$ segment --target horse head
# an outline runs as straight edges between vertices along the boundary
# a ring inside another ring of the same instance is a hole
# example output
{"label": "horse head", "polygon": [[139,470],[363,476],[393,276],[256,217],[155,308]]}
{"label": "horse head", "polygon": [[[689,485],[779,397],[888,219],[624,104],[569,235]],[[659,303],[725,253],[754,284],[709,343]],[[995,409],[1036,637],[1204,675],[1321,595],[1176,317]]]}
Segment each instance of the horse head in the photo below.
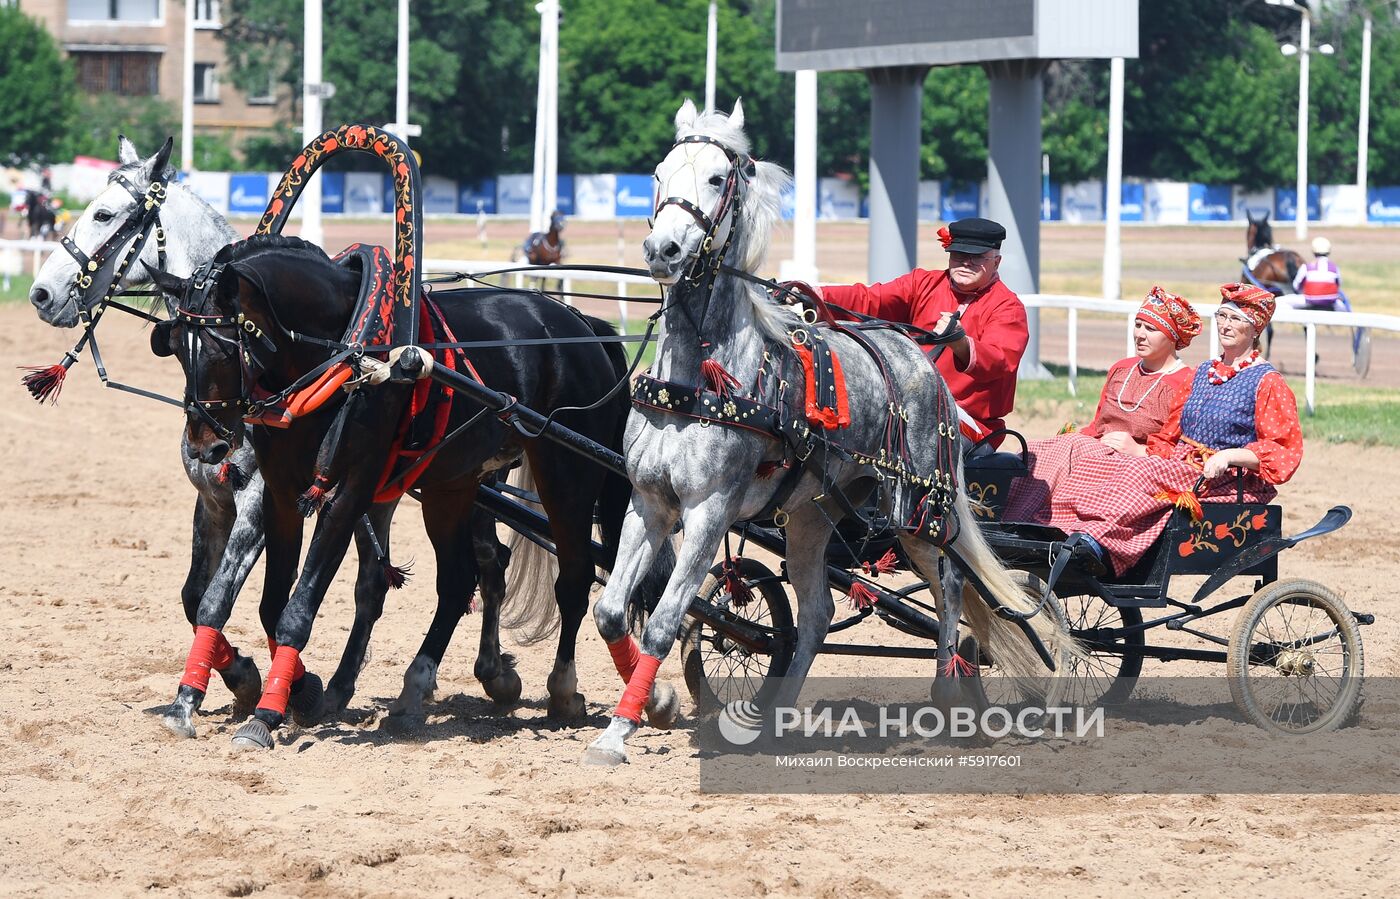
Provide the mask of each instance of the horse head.
{"label": "horse head", "polygon": [[675,116],[676,142],[654,172],[658,193],[650,232],[643,244],[643,255],[654,279],[662,284],[673,285],[684,277],[694,279],[715,262],[713,255],[733,246],[732,264],[745,271],[755,272],[766,253],[771,227],[778,217],[780,196],[788,176],[778,165],[756,161],[750,156],[742,106],[738,100],[729,116],[717,111],[699,112],[688,98]]}
{"label": "horse head", "polygon": [[[44,322],[61,328],[78,325],[80,306],[87,307],[106,293],[130,244],[157,225],[159,203],[153,208],[146,205],[153,189],[163,200],[166,183],[175,176],[168,163],[174,141],[169,139],[157,153],[143,161],[125,136],[119,139],[119,168],[112,172],[104,189],[81,214],[62,243],[65,251],[50,254],[31,287],[29,298]],[[160,263],[156,240],[147,239],[138,259],[154,267]],[[143,280],[133,258],[127,266],[128,277]]]}
{"label": "horse head", "polygon": [[1251,252],[1262,247],[1273,247],[1273,242],[1272,228],[1268,220],[1269,216],[1268,210],[1263,212],[1257,216],[1247,208],[1246,213],[1248,221],[1247,236],[1247,250]]}

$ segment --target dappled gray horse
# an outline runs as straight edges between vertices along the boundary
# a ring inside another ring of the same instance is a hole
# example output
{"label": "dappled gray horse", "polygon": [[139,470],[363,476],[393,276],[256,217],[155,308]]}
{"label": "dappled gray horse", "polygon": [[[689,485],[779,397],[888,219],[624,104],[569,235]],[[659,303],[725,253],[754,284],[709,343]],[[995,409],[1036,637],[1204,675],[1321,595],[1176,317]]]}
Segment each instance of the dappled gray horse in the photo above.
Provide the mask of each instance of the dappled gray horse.
{"label": "dappled gray horse", "polygon": [[[961,457],[952,396],[918,345],[897,330],[818,327],[721,264],[752,274],[763,260],[787,175],[776,165],[751,160],[739,103],[730,115],[697,109],[687,100],[675,117],[677,143],[656,170],[658,197],[653,228],[642,248],[653,278],[668,288],[655,364],[636,387],[624,443],[633,496],[615,566],[594,615],[627,688],[607,730],[586,750],[585,762],[612,765],[626,761],[625,742],[638,728],[644,705],[651,723],[666,726],[674,716],[675,690],[654,678],[727,531],[736,521],[771,516],[786,529],[788,574],[799,604],[796,652],[774,704],[791,706],[831,622],[834,605],[823,560],[834,525],[873,493],[920,574],[936,583],[939,543],[947,543],[1003,606],[1024,613],[1044,646],[1071,646],[1062,622],[1049,614],[1032,615],[1034,605],[1011,580],[979,532],[961,483]],[[964,595],[937,596],[940,627],[935,697],[967,671],[956,652],[958,623],[961,616],[1004,671],[1022,677],[1044,676],[1047,668],[1017,622],[995,615],[988,601],[971,589]],[[685,533],[673,574],[637,645],[626,629],[626,599],[678,522]],[[804,394],[804,367],[812,367],[816,388]],[[840,376],[830,377],[839,365],[849,403],[841,402]]]}

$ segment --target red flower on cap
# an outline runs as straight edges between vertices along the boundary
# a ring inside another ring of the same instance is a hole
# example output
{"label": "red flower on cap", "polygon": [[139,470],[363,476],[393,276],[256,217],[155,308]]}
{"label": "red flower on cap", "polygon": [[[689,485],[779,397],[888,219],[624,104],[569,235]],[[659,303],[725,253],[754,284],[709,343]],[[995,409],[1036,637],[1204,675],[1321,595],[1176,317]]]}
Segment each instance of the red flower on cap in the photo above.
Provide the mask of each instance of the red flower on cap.
{"label": "red flower on cap", "polygon": [[1276,299],[1269,291],[1251,284],[1233,282],[1222,285],[1220,289],[1224,304],[1232,305],[1246,318],[1250,321],[1256,332],[1262,332],[1274,314],[1276,307]]}
{"label": "red flower on cap", "polygon": [[937,236],[942,246],[946,251],[951,244],[953,239],[948,227],[944,226],[937,230]]}
{"label": "red flower on cap", "polygon": [[1145,299],[1135,318],[1172,338],[1178,350],[1186,347],[1202,330],[1201,318],[1188,301],[1155,285]]}

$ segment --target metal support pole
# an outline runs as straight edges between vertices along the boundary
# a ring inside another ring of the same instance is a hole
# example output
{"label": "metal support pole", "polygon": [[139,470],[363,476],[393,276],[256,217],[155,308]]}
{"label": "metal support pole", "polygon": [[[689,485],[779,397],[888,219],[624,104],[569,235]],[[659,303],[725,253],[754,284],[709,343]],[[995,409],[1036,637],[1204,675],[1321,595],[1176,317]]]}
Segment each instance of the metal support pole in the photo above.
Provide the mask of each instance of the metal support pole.
{"label": "metal support pole", "polygon": [[541,231],[546,228],[553,213],[558,207],[557,193],[558,181],[557,171],[558,139],[557,119],[558,115],[558,26],[560,6],[557,0],[550,0],[550,10],[546,20],[549,34],[549,60],[547,76],[548,102],[546,113],[546,133],[544,167],[544,191],[541,209]]}
{"label": "metal support pole", "polygon": [[874,282],[886,281],[908,273],[917,263],[917,213],[922,94],[922,84],[929,67],[924,65],[867,69],[871,92],[870,215],[868,261],[868,281]]}
{"label": "metal support pole", "polygon": [[1102,291],[1104,299],[1121,299],[1121,283],[1122,258],[1121,253],[1122,143],[1124,87],[1124,58],[1114,57],[1110,64],[1110,94],[1105,223],[1105,238],[1102,280]]}
{"label": "metal support pole", "polygon": [[1297,172],[1295,218],[1295,237],[1301,241],[1307,239],[1308,227],[1307,169],[1308,165],[1307,149],[1308,141],[1310,26],[1311,22],[1309,13],[1304,8],[1302,18],[1300,48],[1300,80],[1298,114]]}
{"label": "metal support pole", "polygon": [[181,169],[187,173],[193,170],[194,163],[193,134],[194,55],[195,19],[194,0],[186,0],[185,9],[182,89]]}
{"label": "metal support pole", "polygon": [[[396,114],[395,121],[403,132],[408,130],[402,126],[410,121],[408,107],[409,69],[409,0],[398,0],[397,70],[396,93]],[[399,138],[407,143],[409,139],[408,133],[399,133]]]}
{"label": "metal support pole", "polygon": [[784,260],[780,267],[783,280],[802,280],[815,283],[818,276],[816,264],[816,208],[817,186],[816,162],[817,132],[817,73],[811,69],[795,72],[794,145],[794,191],[793,254],[791,260]]}
{"label": "metal support pole", "polygon": [[708,9],[707,43],[706,66],[705,97],[704,110],[713,110],[715,102],[716,67],[717,55],[717,4],[715,0],[711,0]]}
{"label": "metal support pole", "polygon": [[[322,133],[322,100],[321,96],[322,66],[322,0],[305,0],[304,9],[303,130],[303,141],[307,144]],[[324,241],[321,213],[322,177],[313,176],[304,188],[298,204],[302,217],[300,235],[303,240],[319,245]]]}
{"label": "metal support pole", "polygon": [[[1039,293],[1040,164],[1042,149],[1041,119],[1043,92],[1042,76],[1047,62],[1042,60],[1018,60],[983,64],[989,78],[988,176],[989,216],[1006,227],[1007,237],[1002,246],[1001,277],[1014,292],[1025,294]],[[1050,376],[1040,361],[1039,309],[1027,309],[1030,340],[1020,366],[1020,378],[1046,378]]]}

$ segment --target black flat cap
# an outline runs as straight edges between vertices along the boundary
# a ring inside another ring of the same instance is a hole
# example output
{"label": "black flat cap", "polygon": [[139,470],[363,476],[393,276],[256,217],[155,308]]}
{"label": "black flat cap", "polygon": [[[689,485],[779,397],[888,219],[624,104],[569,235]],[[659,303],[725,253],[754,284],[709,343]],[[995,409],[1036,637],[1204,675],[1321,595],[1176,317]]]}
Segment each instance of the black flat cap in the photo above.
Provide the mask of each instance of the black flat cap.
{"label": "black flat cap", "polygon": [[985,218],[976,217],[962,219],[951,223],[948,228],[952,238],[951,243],[945,248],[950,252],[957,252],[978,255],[999,249],[1006,235],[1005,227],[996,222]]}

